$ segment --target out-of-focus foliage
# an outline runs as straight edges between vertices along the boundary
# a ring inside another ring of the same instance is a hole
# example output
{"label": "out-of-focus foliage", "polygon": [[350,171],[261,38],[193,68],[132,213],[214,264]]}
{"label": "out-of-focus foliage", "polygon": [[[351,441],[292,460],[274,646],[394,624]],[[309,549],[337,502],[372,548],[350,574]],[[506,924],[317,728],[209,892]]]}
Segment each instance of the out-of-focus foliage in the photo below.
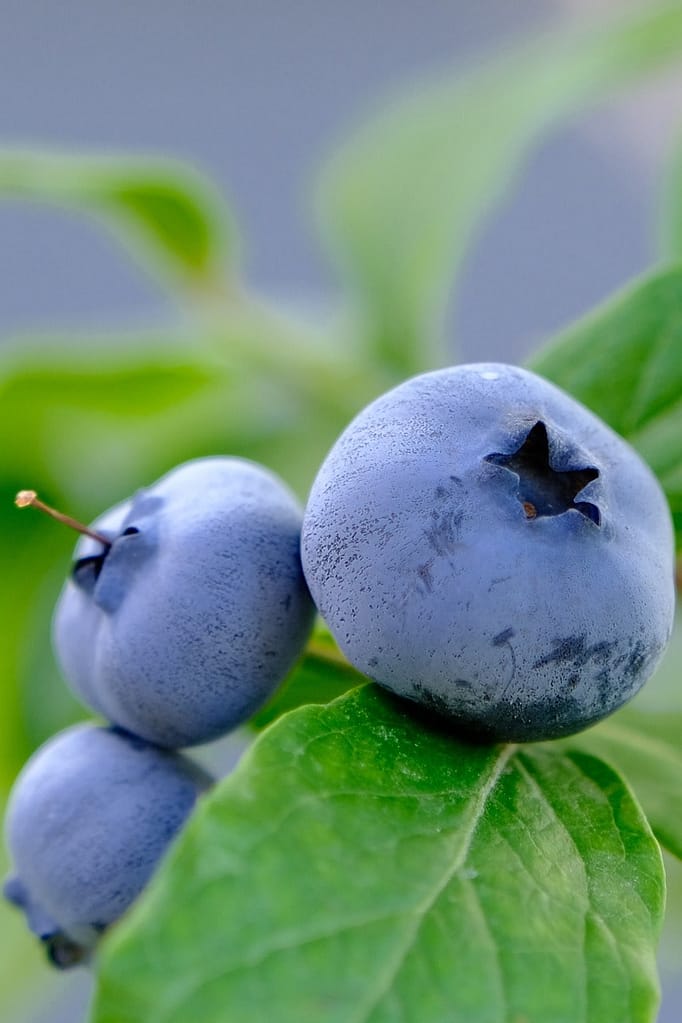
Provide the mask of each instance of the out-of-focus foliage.
{"label": "out-of-focus foliage", "polygon": [[348,282],[368,345],[390,365],[405,374],[449,361],[442,331],[443,314],[455,281],[455,273],[473,233],[518,170],[530,142],[563,115],[605,91],[679,54],[682,43],[682,7],[653,5],[589,35],[543,39],[527,49],[468,76],[448,77],[413,92],[371,121],[332,160],[322,180],[319,204],[323,233]]}
{"label": "out-of-focus foliage", "polygon": [[219,193],[209,182],[185,164],[167,159],[29,150],[0,151],[0,195],[9,198],[46,201],[102,216],[108,227],[120,235],[148,270],[165,280],[172,288],[185,288],[208,297],[223,293],[227,286],[226,274],[235,257],[236,235],[230,212]]}

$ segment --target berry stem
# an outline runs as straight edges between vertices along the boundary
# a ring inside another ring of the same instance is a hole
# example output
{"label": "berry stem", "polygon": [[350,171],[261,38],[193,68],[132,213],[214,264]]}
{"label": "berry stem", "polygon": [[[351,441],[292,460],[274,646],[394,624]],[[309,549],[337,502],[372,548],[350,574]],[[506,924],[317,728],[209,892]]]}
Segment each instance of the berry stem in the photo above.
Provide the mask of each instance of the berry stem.
{"label": "berry stem", "polygon": [[29,507],[37,508],[56,520],[80,533],[97,541],[108,550],[111,546],[111,541],[101,534],[91,529],[72,517],[58,511],[43,502],[34,490],[22,490],[15,496],[15,505],[20,508]]}

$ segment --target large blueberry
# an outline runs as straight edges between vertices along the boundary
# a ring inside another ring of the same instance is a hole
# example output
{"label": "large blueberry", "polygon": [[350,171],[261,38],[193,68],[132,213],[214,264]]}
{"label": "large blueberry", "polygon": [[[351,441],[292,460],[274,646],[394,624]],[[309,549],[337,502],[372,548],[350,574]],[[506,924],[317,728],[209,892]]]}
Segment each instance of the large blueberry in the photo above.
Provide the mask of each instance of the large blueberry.
{"label": "large blueberry", "polygon": [[314,609],[302,572],[299,550],[302,509],[281,480],[261,466],[238,458],[212,457],[185,463],[97,520],[92,526],[112,542],[108,549],[88,537],[78,543],[73,572],[60,597],[53,623],[54,646],[65,677],[89,706],[113,722],[159,745],[178,747],[209,741],[247,719],[271,694],[302,651],[312,624]]}
{"label": "large blueberry", "polygon": [[396,693],[429,706],[480,736],[503,740],[543,739],[573,733],[604,717],[632,697],[656,667],[670,635],[674,603],[672,530],[668,506],[656,479],[632,448],[586,408],[535,374],[504,364],[473,364],[416,376],[375,401],[350,424],[327,456],[310,493],[302,535],[303,565],[311,593],[345,654],[361,671]]}
{"label": "large blueberry", "polygon": [[59,734],[36,752],[17,779],[11,795],[5,822],[6,837],[15,870],[4,886],[5,897],[24,911],[29,927],[42,940],[53,963],[66,968],[86,959],[101,933],[125,911],[147,883],[157,863],[190,812],[198,795],[212,782],[208,775],[184,756],[156,748],[121,731],[82,724]]}

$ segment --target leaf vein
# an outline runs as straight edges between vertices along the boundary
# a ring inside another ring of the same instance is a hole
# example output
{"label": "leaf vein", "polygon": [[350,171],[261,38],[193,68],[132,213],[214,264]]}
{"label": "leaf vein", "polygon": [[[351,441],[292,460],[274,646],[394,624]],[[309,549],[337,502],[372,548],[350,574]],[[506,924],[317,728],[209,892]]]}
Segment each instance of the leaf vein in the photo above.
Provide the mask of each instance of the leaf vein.
{"label": "leaf vein", "polygon": [[354,1017],[349,1017],[349,1023],[366,1023],[385,995],[391,988],[401,967],[414,946],[425,917],[452,879],[462,867],[470,850],[475,833],[486,809],[488,801],[504,769],[515,749],[514,745],[507,745],[500,753],[492,766],[485,784],[481,788],[477,799],[473,804],[471,818],[465,832],[464,840],[454,861],[450,863],[432,892],[413,911],[414,922],[407,932],[395,956],[388,966],[376,989]]}

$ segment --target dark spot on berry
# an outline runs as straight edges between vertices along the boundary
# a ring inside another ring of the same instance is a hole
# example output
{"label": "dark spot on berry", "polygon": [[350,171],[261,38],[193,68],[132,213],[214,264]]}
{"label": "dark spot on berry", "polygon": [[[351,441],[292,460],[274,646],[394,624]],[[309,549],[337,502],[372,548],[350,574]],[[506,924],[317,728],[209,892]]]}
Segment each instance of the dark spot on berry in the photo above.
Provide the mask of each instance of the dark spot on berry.
{"label": "dark spot on berry", "polygon": [[443,556],[453,552],[459,540],[459,534],[463,516],[462,511],[449,511],[439,512],[434,509],[431,514],[431,522],[426,531],[426,537],[430,546],[437,555]]}
{"label": "dark spot on berry", "polygon": [[427,562],[425,564],[418,566],[417,573],[427,593],[431,593],[433,589],[433,580],[431,570],[431,563]]}
{"label": "dark spot on berry", "polygon": [[512,627],[508,627],[493,637],[491,645],[497,647],[505,644],[515,636],[515,631]]}

